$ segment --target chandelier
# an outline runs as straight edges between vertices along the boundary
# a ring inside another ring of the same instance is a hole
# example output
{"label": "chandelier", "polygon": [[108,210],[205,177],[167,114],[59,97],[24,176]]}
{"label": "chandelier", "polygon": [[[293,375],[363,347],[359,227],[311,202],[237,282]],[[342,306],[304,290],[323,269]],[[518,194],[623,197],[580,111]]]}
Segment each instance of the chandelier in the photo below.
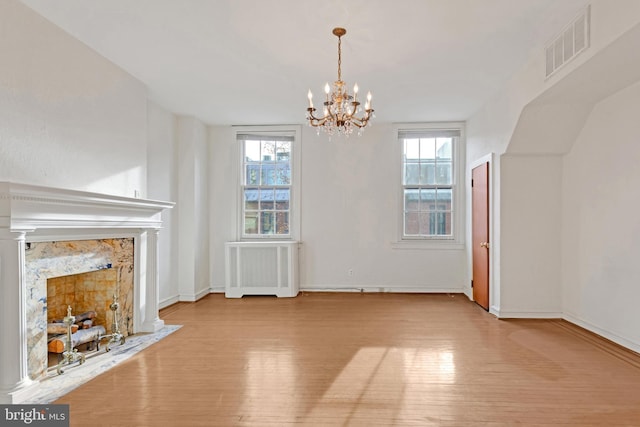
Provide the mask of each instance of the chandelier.
{"label": "chandelier", "polygon": [[353,95],[349,94],[346,85],[341,76],[341,37],[346,34],[345,28],[334,28],[332,32],[338,39],[338,75],[332,89],[328,82],[324,87],[326,98],[323,104],[323,114],[320,118],[314,114],[316,110],[313,105],[311,89],[308,93],[309,105],[307,109],[307,118],[309,121],[309,125],[318,129],[318,134],[322,128],[327,134],[332,135],[336,133],[347,136],[351,134],[354,129],[358,128],[358,135],[361,135],[364,129],[369,123],[374,111],[371,107],[371,92],[368,92],[363,114],[357,115],[363,112],[357,97],[358,93],[358,87],[357,82],[353,88]]}

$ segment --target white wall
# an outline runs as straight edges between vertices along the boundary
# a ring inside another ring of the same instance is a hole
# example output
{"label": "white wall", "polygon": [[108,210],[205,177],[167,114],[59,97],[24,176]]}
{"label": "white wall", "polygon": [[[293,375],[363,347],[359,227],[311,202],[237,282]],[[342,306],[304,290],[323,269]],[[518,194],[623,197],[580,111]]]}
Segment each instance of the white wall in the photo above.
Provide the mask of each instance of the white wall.
{"label": "white wall", "polygon": [[200,298],[211,291],[210,271],[210,252],[209,229],[210,225],[209,200],[209,164],[208,129],[203,123],[198,121],[197,126],[198,132],[196,133],[197,141],[194,151],[194,182],[195,198],[194,202],[195,210],[195,222],[197,229],[194,245],[196,250],[195,257],[195,292],[196,298]]}
{"label": "white wall", "polygon": [[562,220],[563,234],[563,309],[567,318],[635,350],[640,352],[640,311],[637,306],[640,299],[640,264],[637,259],[640,252],[640,222],[637,217],[640,210],[640,192],[637,185],[640,181],[640,145],[637,140],[640,133],[640,83],[636,84],[610,96],[596,105],[570,153],[564,157],[562,191],[564,206]]}
{"label": "white wall", "polygon": [[214,126],[209,128],[209,184],[210,248],[210,281],[215,292],[224,292],[225,282],[225,259],[224,242],[237,240],[236,216],[237,212],[235,188],[238,184],[238,172],[236,165],[238,153],[234,129],[230,126]]}
{"label": "white wall", "polygon": [[562,158],[558,155],[540,156],[502,155],[501,166],[501,194],[502,198],[501,213],[501,263],[503,267],[501,274],[502,288],[500,294],[500,316],[505,317],[539,317],[556,318],[561,317],[561,226],[562,210],[561,187]]}
{"label": "white wall", "polygon": [[0,181],[7,181],[100,192],[133,197],[138,190],[143,197],[146,191],[146,90],[141,83],[63,31],[15,0],[5,0],[0,3],[0,124]]}
{"label": "white wall", "polygon": [[208,160],[207,127],[194,117],[179,117],[177,123],[177,171],[178,177],[177,189],[178,219],[177,260],[179,299],[183,301],[195,301],[210,292],[209,253],[209,182],[208,173],[209,169]]}
{"label": "white wall", "polygon": [[[149,100],[147,112],[148,116],[148,165],[147,169],[148,197],[152,199],[175,202],[178,198],[177,147],[177,117]],[[179,208],[177,204],[172,210],[165,210],[162,214],[163,226],[159,234],[159,299],[161,308],[179,301],[178,276],[177,262],[178,256],[178,220]]]}
{"label": "white wall", "polygon": [[[441,291],[460,292],[466,284],[465,249],[436,250],[397,249],[391,246],[397,239],[400,174],[398,151],[393,148],[398,142],[391,125],[377,123],[360,137],[353,136],[346,140],[335,138],[330,142],[325,135],[317,136],[315,130],[305,126],[302,133],[301,180],[301,288],[317,290],[354,290],[362,288],[373,291]],[[235,213],[237,176],[237,150],[233,129],[220,127],[211,130],[211,154],[212,279],[215,289],[224,288],[224,242],[236,239]],[[350,268],[354,274],[349,276]]]}

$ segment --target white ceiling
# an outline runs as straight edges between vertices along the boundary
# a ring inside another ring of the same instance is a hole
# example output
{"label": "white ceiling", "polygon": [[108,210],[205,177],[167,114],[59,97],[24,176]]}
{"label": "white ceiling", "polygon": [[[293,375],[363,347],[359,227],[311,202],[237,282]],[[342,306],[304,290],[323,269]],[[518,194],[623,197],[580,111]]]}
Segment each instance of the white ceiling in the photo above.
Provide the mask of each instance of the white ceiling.
{"label": "white ceiling", "polygon": [[357,81],[363,94],[371,89],[377,121],[390,122],[465,120],[487,102],[526,61],[531,53],[539,50],[575,16],[588,0],[171,0],[21,0],[27,5],[146,84],[151,99],[177,114],[192,115],[209,124],[268,124],[303,123],[309,87],[320,100],[325,82],[335,80],[337,76],[337,38],[330,33],[335,26],[347,28],[347,34],[342,39],[342,77],[350,87]]}

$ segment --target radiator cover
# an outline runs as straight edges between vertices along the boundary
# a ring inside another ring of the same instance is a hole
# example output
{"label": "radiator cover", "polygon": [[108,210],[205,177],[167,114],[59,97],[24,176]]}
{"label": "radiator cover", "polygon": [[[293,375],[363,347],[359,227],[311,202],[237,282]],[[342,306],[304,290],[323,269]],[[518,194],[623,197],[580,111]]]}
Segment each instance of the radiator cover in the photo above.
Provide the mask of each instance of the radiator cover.
{"label": "radiator cover", "polygon": [[245,295],[275,295],[279,297],[294,297],[299,293],[298,272],[298,257],[299,241],[282,241],[270,242],[225,242],[225,296],[229,298],[239,298]]}

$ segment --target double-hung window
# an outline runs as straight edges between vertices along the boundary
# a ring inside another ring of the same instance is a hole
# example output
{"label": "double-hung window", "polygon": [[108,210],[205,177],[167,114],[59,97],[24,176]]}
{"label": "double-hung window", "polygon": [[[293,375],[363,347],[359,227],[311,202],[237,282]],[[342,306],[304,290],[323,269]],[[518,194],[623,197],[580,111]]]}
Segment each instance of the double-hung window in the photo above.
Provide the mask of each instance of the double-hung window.
{"label": "double-hung window", "polygon": [[241,209],[241,238],[293,238],[292,224],[295,220],[295,206],[293,202],[295,197],[293,172],[294,166],[294,145],[296,138],[296,132],[259,132],[237,133],[237,139],[241,146],[241,183],[240,187]]}
{"label": "double-hung window", "polygon": [[402,240],[455,240],[458,232],[456,219],[458,215],[456,177],[458,165],[456,161],[460,143],[461,129],[398,129],[398,136],[402,152]]}

